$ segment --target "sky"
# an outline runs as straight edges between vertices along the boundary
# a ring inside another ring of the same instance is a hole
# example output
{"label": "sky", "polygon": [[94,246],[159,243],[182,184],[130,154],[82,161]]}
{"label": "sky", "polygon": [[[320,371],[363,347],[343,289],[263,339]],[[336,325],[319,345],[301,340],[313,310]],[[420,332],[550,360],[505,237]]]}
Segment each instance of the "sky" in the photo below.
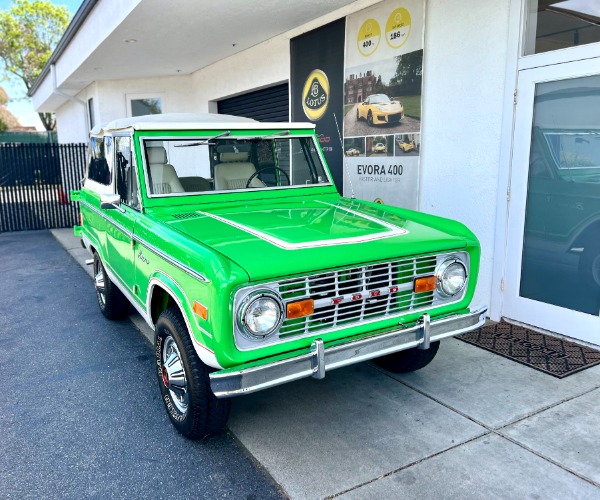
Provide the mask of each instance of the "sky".
{"label": "sky", "polygon": [[[44,130],[39,118],[33,108],[30,99],[26,98],[26,90],[24,84],[16,82],[13,80],[9,81],[0,79],[0,86],[4,87],[10,99],[23,98],[9,102],[8,108],[18,119],[22,126],[34,126],[40,130]],[[58,5],[66,6],[73,16],[81,4],[83,0],[51,0],[51,3]],[[13,0],[0,0],[0,10],[9,10]]]}

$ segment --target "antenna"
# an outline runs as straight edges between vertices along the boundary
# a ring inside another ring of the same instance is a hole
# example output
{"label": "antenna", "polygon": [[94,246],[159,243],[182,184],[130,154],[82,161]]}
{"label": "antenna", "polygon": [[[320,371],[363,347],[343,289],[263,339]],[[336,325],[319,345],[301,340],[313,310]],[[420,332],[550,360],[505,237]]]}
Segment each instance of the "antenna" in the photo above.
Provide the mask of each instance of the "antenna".
{"label": "antenna", "polygon": [[334,112],[333,115],[336,125],[338,136],[339,139],[344,160],[343,159],[346,175],[347,177],[349,182],[351,194],[351,198],[355,200],[355,196],[354,192],[351,178],[349,172],[349,170],[345,154],[344,153],[344,147],[339,127],[336,115]]}

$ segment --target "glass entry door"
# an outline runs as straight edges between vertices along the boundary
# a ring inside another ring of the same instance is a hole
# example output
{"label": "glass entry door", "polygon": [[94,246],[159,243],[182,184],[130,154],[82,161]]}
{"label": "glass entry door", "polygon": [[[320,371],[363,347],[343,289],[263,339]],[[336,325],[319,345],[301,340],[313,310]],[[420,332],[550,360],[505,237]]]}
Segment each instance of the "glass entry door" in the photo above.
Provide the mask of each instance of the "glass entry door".
{"label": "glass entry door", "polygon": [[600,58],[523,70],[519,75],[517,104],[512,164],[503,316],[512,319],[600,345]]}

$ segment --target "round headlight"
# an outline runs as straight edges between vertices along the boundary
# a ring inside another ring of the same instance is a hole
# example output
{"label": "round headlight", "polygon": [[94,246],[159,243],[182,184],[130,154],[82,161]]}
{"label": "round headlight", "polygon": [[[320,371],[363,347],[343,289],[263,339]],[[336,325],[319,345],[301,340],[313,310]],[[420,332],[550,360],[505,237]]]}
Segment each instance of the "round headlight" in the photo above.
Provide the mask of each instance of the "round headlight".
{"label": "round headlight", "polygon": [[282,321],[283,313],[281,303],[275,295],[268,292],[259,292],[249,296],[243,305],[240,314],[240,318],[242,325],[242,330],[256,338],[263,338],[275,332],[279,327]]}
{"label": "round headlight", "polygon": [[464,264],[459,259],[448,259],[440,265],[436,273],[437,283],[437,290],[442,296],[449,297],[453,296],[461,292],[465,288],[467,277],[467,272]]}

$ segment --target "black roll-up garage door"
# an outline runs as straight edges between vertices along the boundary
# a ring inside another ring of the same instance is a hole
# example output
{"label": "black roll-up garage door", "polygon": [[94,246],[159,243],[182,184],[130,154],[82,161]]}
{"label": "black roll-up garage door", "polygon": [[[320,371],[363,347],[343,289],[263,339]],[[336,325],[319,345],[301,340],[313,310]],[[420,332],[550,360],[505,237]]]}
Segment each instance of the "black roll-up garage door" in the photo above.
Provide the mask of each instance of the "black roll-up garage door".
{"label": "black roll-up garage door", "polygon": [[285,83],[223,100],[218,102],[218,113],[245,117],[265,122],[289,122],[289,84]]}

